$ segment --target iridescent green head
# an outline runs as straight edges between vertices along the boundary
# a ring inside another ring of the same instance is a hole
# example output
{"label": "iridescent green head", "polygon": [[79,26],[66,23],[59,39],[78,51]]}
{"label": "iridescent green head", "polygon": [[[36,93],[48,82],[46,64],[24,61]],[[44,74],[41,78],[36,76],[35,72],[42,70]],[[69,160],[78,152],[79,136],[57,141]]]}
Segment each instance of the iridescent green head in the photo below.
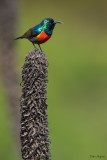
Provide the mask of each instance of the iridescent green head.
{"label": "iridescent green head", "polygon": [[42,26],[44,31],[49,35],[51,35],[53,32],[54,28],[57,23],[63,23],[60,21],[56,21],[51,18],[47,18],[43,19],[43,21],[41,23]]}

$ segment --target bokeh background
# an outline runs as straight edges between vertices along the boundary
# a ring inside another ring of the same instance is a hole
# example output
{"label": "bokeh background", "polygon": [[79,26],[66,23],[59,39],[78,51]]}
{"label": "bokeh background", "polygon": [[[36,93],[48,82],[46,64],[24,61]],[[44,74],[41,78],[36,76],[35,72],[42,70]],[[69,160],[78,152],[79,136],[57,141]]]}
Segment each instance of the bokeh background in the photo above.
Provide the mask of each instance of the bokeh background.
{"label": "bokeh background", "polygon": [[[19,2],[18,7],[16,26],[16,37],[22,34],[30,28],[41,22],[42,19],[46,17],[51,17],[56,20],[64,22],[64,25],[58,24],[56,26],[52,38],[46,43],[41,46],[48,59],[49,65],[49,69],[48,74],[49,78],[48,89],[48,115],[50,132],[52,160],[81,160],[98,159],[96,158],[91,158],[91,155],[96,156],[103,156],[103,160],[107,160],[107,87],[107,15],[107,1],[89,0],[86,1],[82,0],[65,0],[67,1],[56,0],[34,1],[24,0]],[[13,148],[13,144],[14,140],[12,135],[12,131],[9,125],[10,121],[8,111],[8,100],[6,94],[5,86],[3,84],[2,80],[0,80],[0,152],[0,160],[19,160]],[[33,49],[33,45],[27,40],[20,40],[14,43],[15,50],[17,53],[17,69],[19,73],[19,84],[21,81],[21,68],[24,63],[25,57],[29,51]]]}

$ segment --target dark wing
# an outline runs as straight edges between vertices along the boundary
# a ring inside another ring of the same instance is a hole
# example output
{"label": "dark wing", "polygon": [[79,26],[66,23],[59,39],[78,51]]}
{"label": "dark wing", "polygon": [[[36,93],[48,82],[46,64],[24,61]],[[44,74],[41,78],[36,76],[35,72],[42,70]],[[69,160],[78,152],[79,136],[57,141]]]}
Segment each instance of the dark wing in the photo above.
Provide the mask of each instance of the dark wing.
{"label": "dark wing", "polygon": [[16,38],[15,40],[20,39],[26,38],[30,40],[30,41],[34,41],[36,39],[33,39],[37,37],[36,36],[40,34],[43,29],[44,28],[40,25],[42,24],[39,24],[37,25],[32,28],[31,28],[21,36]]}
{"label": "dark wing", "polygon": [[22,37],[23,38],[32,39],[32,38],[37,36],[39,33],[35,32],[33,29],[33,28],[29,29]]}

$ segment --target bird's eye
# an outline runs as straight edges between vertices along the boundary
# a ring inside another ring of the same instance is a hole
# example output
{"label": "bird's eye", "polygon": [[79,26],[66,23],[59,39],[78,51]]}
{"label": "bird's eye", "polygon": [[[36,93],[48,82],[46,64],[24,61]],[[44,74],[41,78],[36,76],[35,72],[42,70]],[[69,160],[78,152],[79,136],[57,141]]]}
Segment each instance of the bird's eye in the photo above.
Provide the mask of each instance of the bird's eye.
{"label": "bird's eye", "polygon": [[55,21],[51,20],[50,23],[53,23]]}

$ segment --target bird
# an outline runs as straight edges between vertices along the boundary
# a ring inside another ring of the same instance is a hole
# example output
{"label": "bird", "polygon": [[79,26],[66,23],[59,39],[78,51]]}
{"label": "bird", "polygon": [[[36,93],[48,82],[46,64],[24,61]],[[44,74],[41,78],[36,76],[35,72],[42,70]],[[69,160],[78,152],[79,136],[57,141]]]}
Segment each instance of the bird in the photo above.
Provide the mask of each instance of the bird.
{"label": "bird", "polygon": [[24,39],[24,38],[29,40],[33,45],[36,49],[37,49],[35,45],[35,44],[39,44],[38,45],[42,53],[42,50],[40,44],[41,44],[49,40],[51,37],[53,33],[53,31],[55,27],[56,24],[59,23],[63,24],[64,23],[60,21],[56,21],[52,18],[48,17],[49,18],[44,18],[41,23],[31,28],[21,36],[14,39],[16,40],[20,39]]}

